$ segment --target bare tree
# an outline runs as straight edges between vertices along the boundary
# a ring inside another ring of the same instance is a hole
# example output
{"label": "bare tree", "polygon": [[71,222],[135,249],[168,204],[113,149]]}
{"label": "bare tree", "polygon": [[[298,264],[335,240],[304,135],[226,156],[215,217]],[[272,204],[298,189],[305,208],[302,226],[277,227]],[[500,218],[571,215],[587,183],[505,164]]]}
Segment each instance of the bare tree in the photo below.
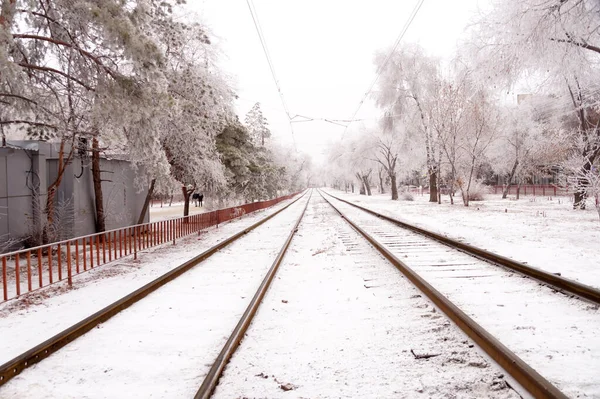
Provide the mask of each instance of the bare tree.
{"label": "bare tree", "polygon": [[430,202],[438,202],[438,182],[439,152],[437,136],[431,122],[431,105],[437,94],[437,87],[439,78],[437,61],[430,57],[426,56],[421,48],[415,45],[408,45],[395,51],[388,60],[387,56],[388,52],[378,54],[374,60],[382,72],[378,90],[375,95],[377,105],[392,117],[404,119],[406,124],[410,121],[414,129],[419,131],[422,137],[425,148],[427,172],[429,177]]}

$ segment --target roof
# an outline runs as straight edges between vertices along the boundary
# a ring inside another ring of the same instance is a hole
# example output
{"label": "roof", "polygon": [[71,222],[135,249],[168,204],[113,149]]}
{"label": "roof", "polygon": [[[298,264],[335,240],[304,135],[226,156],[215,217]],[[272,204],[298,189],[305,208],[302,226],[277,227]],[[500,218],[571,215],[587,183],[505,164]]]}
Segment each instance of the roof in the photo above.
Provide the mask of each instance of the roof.
{"label": "roof", "polygon": [[6,148],[19,149],[33,151],[39,151],[39,141],[25,140],[6,140],[6,146],[0,148]]}

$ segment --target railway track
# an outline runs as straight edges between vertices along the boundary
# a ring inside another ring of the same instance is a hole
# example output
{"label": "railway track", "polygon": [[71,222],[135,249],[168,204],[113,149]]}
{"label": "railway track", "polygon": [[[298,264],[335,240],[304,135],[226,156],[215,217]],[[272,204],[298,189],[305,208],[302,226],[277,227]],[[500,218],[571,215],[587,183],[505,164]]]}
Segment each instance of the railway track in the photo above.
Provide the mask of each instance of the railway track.
{"label": "railway track", "polygon": [[440,314],[432,304],[339,216],[318,194],[314,196],[273,285],[267,294],[241,345],[223,370],[225,360],[221,357],[213,366],[213,370],[221,370],[223,374],[213,394],[216,374],[211,375],[195,398],[269,397],[394,397],[517,398],[521,396],[509,387],[525,392],[492,360],[483,355],[461,331]]}
{"label": "railway track", "polygon": [[[300,396],[357,396],[416,395],[470,397],[517,397],[521,394],[544,398],[599,395],[600,383],[595,378],[600,349],[595,333],[600,330],[597,305],[558,294],[531,280],[412,232],[402,231],[394,224],[335,199],[310,193],[305,201],[287,205],[297,210],[280,215],[276,230],[261,235],[266,227],[248,233],[267,221],[261,221],[213,251],[205,251],[194,264],[204,261],[203,267],[189,270],[187,279],[177,279],[105,325],[92,324],[101,329],[83,337],[31,370],[0,389],[1,397],[34,397],[32,386],[47,397],[64,397],[65,390],[83,395],[92,386],[113,397],[127,392],[134,380],[136,396],[197,397],[229,397],[243,393],[273,397],[296,388]],[[30,357],[44,348],[59,349],[46,343],[18,358],[20,367],[31,366],[37,359]],[[132,362],[143,370],[132,373],[131,359],[118,352],[131,350],[142,358]],[[115,330],[124,331],[125,347],[114,344]],[[331,216],[334,208],[357,232]],[[385,259],[395,265],[417,288],[410,286]],[[162,330],[152,342],[144,329]],[[272,289],[267,292],[282,261],[282,271]],[[0,368],[10,378],[14,362]],[[442,310],[456,325],[448,323],[436,310]],[[223,333],[239,321],[229,338]],[[201,280],[207,283],[201,290],[194,290]],[[576,370],[563,375],[566,364]],[[260,286],[250,301],[247,293]],[[310,205],[308,221],[301,219]],[[218,296],[219,304],[205,305]],[[203,326],[202,335],[196,330],[200,321]],[[110,356],[101,352],[109,350],[118,354]],[[373,248],[360,238],[356,232],[364,236]],[[210,257],[228,244],[228,249]],[[294,249],[283,258],[290,245]],[[498,364],[510,375],[505,377]],[[256,312],[262,301],[264,310]],[[475,348],[465,334],[479,346]],[[279,367],[275,374],[268,368]],[[103,364],[91,366],[91,360]],[[490,357],[482,356],[481,347]],[[374,247],[384,258],[374,254]],[[96,372],[90,377],[88,367]]]}
{"label": "railway track", "polygon": [[398,219],[385,215],[325,192],[329,196],[339,201],[356,208],[408,230],[418,234],[435,240],[450,247],[464,252],[465,253],[490,262],[494,264],[535,279],[545,284],[549,285],[552,289],[587,300],[595,304],[600,305],[600,290],[573,280],[562,277],[556,274],[546,272],[511,259],[453,239],[407,223]]}
{"label": "railway track", "polygon": [[[192,354],[199,346],[206,350],[204,363],[210,362],[212,352],[227,329],[221,331],[223,314],[234,320],[244,308],[239,306],[247,301],[247,293],[264,273],[274,252],[279,252],[286,230],[300,219],[308,201],[306,193],[284,207],[254,224],[87,318],[0,366],[0,397],[66,397],[83,384],[93,392],[96,384],[99,393],[106,389],[101,382],[106,379],[114,380],[123,377],[136,380],[134,369],[147,367],[151,360],[141,361],[135,357],[152,351],[160,360],[153,368],[160,370],[160,363],[166,358],[166,366],[173,366],[188,349]],[[139,380],[149,383],[147,388],[138,383],[136,390],[137,395],[152,394],[153,381],[159,375],[175,378],[177,373],[166,369],[158,372],[151,367]],[[210,299],[221,289],[228,286],[244,289],[240,292],[231,292],[224,303],[214,304]],[[196,376],[199,359],[203,356],[197,355],[187,362],[188,372]],[[212,338],[198,345],[194,335],[202,333]],[[114,393],[117,397],[126,392],[128,383],[124,381]],[[271,230],[270,238],[265,239],[260,234]],[[101,376],[96,375],[99,367],[104,369]],[[172,351],[178,353],[177,359],[173,359]],[[178,339],[175,330],[185,338]],[[80,395],[87,395],[90,391],[81,391]],[[183,322],[184,326],[177,328],[178,322]],[[180,343],[186,349],[177,349]],[[34,368],[22,374],[26,368]],[[130,359],[122,353],[131,354]],[[155,352],[162,345],[161,352]],[[201,263],[203,267],[194,267]],[[185,274],[186,278],[177,278]]]}
{"label": "railway track", "polygon": [[453,242],[425,235],[394,220],[328,195],[327,199],[338,212],[360,232],[426,294],[475,341],[536,397],[585,396],[600,396],[600,381],[592,370],[600,370],[600,341],[597,334],[600,328],[600,314],[597,304],[589,298],[566,296],[557,291],[569,291],[563,284],[550,289],[536,279],[527,277],[490,262],[493,254],[488,253],[485,258],[466,251],[464,246],[454,247]]}

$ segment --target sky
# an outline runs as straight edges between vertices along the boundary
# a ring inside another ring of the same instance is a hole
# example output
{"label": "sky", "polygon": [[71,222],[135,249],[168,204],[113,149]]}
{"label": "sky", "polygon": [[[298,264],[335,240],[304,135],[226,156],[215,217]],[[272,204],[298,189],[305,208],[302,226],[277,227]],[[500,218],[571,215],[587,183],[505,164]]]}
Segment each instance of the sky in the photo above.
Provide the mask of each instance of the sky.
{"label": "sky", "polygon": [[[376,76],[373,58],[377,51],[389,51],[419,0],[252,0],[254,5],[280,88],[291,117],[297,120],[304,119],[298,115],[316,119],[350,119]],[[197,18],[208,27],[221,51],[220,65],[232,79],[233,86],[239,97],[235,106],[241,120],[256,102],[260,102],[263,113],[269,122],[273,140],[285,145],[294,145],[298,151],[310,154],[317,165],[325,160],[327,148],[340,140],[345,128],[322,120],[292,124],[293,133],[264,53],[246,0],[187,0],[191,18]],[[401,43],[417,42],[430,54],[447,60],[454,54],[457,42],[484,0],[425,0]],[[379,114],[369,98],[355,117],[374,123]],[[349,130],[360,128],[360,123],[354,122]]]}

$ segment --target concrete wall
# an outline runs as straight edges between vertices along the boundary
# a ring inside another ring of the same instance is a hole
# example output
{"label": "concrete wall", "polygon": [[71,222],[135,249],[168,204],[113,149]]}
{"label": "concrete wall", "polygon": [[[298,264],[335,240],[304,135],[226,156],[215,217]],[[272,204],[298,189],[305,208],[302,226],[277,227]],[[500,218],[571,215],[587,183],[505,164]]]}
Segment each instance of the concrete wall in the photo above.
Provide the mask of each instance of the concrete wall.
{"label": "concrete wall", "polygon": [[[58,164],[56,146],[43,142],[26,142],[36,144],[26,145],[33,150],[15,148],[25,142],[13,142],[11,147],[0,147],[0,244],[10,239],[19,239],[31,234],[31,226],[41,226],[40,221],[43,220],[47,194],[47,187],[56,179]],[[65,235],[70,237],[90,234],[95,232],[95,205],[90,160],[75,158],[65,171],[55,199],[62,229]],[[102,183],[107,230],[135,224],[144,202],[146,191],[139,192],[134,185],[135,174],[127,161],[101,159]],[[144,221],[150,220],[148,212]]]}

